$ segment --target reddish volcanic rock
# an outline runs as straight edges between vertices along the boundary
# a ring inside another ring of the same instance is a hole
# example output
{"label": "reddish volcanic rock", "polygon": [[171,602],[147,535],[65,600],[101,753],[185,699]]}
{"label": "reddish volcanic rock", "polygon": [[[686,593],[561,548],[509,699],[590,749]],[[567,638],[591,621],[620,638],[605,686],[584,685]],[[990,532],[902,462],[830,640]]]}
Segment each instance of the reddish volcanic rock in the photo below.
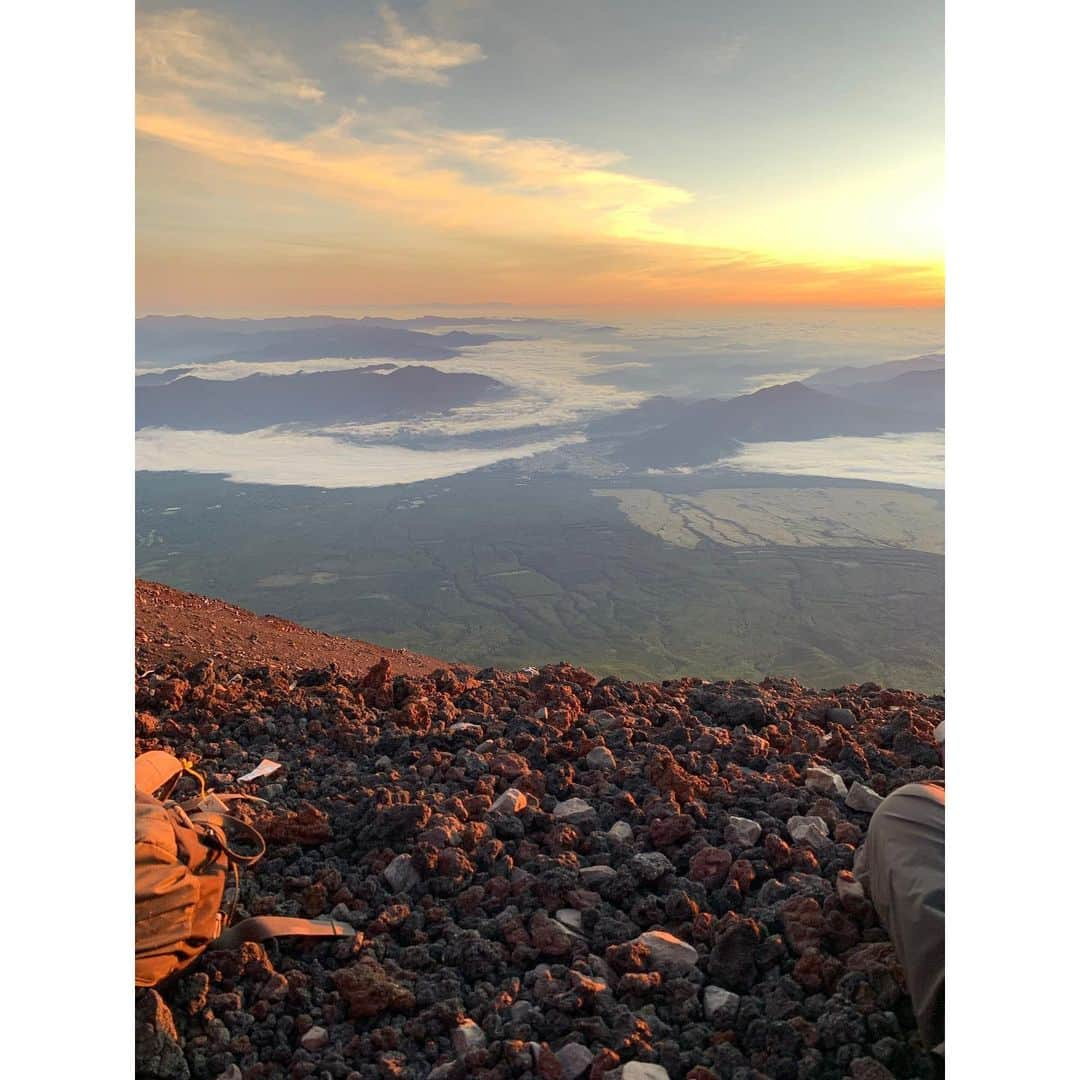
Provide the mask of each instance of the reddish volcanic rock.
{"label": "reddish volcanic rock", "polygon": [[542,955],[554,957],[565,956],[573,950],[573,938],[565,928],[542,912],[537,912],[529,922],[530,944]]}
{"label": "reddish volcanic rock", "polygon": [[488,763],[488,767],[492,774],[509,779],[528,774],[530,770],[528,762],[521,754],[506,752],[495,755]]}
{"label": "reddish volcanic rock", "polygon": [[[270,847],[261,861],[242,870],[236,914],[327,916],[364,931],[346,938],[291,939],[207,951],[159,997],[173,1027],[142,1001],[136,1067],[138,1075],[256,1080],[317,1075],[502,1080],[574,1073],[593,1080],[626,1064],[678,1079],[736,1076],[893,1076],[932,1080],[934,1064],[918,1040],[896,955],[851,870],[877,797],[913,780],[941,779],[931,735],[943,716],[942,700],[866,685],[819,693],[790,680],[639,683],[593,676],[564,664],[513,672],[420,664],[395,650],[377,650],[176,593],[176,631],[165,623],[169,589],[140,585],[140,614],[135,695],[137,750],[164,749],[195,761],[211,790],[252,794],[266,801],[229,807],[262,830]],[[282,765],[272,776],[236,784],[265,757]],[[817,793],[825,769],[840,778],[848,796]],[[198,787],[184,777],[176,795],[189,799]]]}
{"label": "reddish volcanic rock", "polygon": [[355,1018],[373,1017],[387,1011],[410,1012],[416,1005],[414,995],[408,988],[389,977],[383,967],[370,954],[365,953],[354,965],[332,973],[333,983],[348,1007],[350,1017]]}
{"label": "reddish volcanic rock", "polygon": [[825,921],[819,903],[811,897],[798,897],[786,902],[781,909],[781,919],[785,938],[797,955],[802,955],[810,949],[820,948],[825,932]]}
{"label": "reddish volcanic rock", "polygon": [[323,844],[331,838],[332,830],[326,812],[307,802],[300,804],[298,811],[289,811],[284,814],[258,818],[256,825],[268,843],[283,844],[293,843],[309,846]]}
{"label": "reddish volcanic rock", "polygon": [[685,814],[678,814],[667,818],[654,821],[650,827],[649,836],[655,846],[664,847],[677,844],[682,842],[693,833],[695,827],[693,818]]}
{"label": "reddish volcanic rock", "polygon": [[367,689],[378,690],[388,686],[391,681],[391,667],[389,659],[384,656],[379,659],[366,673],[361,680],[360,684],[362,688]]}
{"label": "reddish volcanic rock", "polygon": [[842,973],[844,969],[841,961],[814,948],[809,948],[799,957],[794,966],[792,973],[796,981],[808,991],[813,992],[830,989]]}
{"label": "reddish volcanic rock", "polygon": [[737,885],[742,892],[748,892],[756,876],[753,866],[749,860],[743,859],[738,859],[731,866],[729,873],[729,880]]}
{"label": "reddish volcanic rock", "polygon": [[154,696],[156,703],[165,711],[178,711],[183,705],[184,701],[190,690],[190,686],[184,679],[172,678],[164,681],[157,686]]}
{"label": "reddish volcanic rock", "polygon": [[653,971],[651,972],[631,972],[621,976],[617,985],[618,994],[626,994],[644,996],[658,989],[663,981],[660,972]]}
{"label": "reddish volcanic rock", "polygon": [[792,852],[790,846],[780,837],[774,833],[770,833],[765,837],[764,844],[765,852],[770,865],[777,870],[782,870],[792,866]]}
{"label": "reddish volcanic rock", "polygon": [[726,877],[733,860],[730,852],[723,848],[709,846],[700,850],[691,858],[689,866],[689,876],[691,880],[704,882],[712,880],[721,880]]}
{"label": "reddish volcanic rock", "polygon": [[702,797],[708,791],[708,784],[703,780],[688,773],[675,759],[669,750],[663,747],[658,747],[655,757],[646,767],[646,777],[662,794],[671,795],[678,804],[682,805],[696,798]]}
{"label": "reddish volcanic rock", "polygon": [[631,972],[641,972],[647,970],[650,954],[649,946],[639,940],[609,947],[605,955],[606,962],[617,971],[626,973]]}

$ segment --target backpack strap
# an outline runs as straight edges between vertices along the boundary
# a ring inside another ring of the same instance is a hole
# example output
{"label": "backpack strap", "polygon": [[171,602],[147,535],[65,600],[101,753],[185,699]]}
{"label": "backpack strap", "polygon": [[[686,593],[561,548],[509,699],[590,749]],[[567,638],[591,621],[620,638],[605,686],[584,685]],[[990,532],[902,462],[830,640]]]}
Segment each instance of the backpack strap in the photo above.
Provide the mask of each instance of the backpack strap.
{"label": "backpack strap", "polygon": [[173,755],[166,751],[152,750],[139,755],[135,760],[135,790],[151,796],[160,789],[174,781],[185,771],[184,765]]}
{"label": "backpack strap", "polygon": [[183,810],[188,813],[203,811],[225,813],[229,810],[229,802],[248,802],[266,805],[267,800],[251,795],[234,793],[208,792],[203,795],[192,798],[179,804]]}
{"label": "backpack strap", "polygon": [[351,925],[333,920],[323,921],[281,916],[255,916],[243,920],[229,929],[214,942],[212,948],[231,949],[246,941],[263,941],[271,938],[285,936],[324,936],[343,937],[356,935],[356,930]]}
{"label": "backpack strap", "polygon": [[[191,823],[197,827],[204,826],[211,832],[221,850],[235,863],[245,865],[252,865],[265,854],[266,846],[264,838],[258,831],[238,818],[217,812],[197,811],[187,815]],[[252,845],[254,850],[247,853],[237,852],[231,845],[230,837],[238,834],[246,838]]]}

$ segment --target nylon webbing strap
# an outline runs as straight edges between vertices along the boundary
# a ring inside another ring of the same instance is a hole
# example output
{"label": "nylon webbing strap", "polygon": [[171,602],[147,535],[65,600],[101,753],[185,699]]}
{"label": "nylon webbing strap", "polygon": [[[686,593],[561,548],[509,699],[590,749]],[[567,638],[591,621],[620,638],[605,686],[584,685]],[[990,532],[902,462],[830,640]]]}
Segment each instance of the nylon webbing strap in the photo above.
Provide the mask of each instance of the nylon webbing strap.
{"label": "nylon webbing strap", "polygon": [[[207,826],[212,830],[223,850],[229,858],[244,865],[250,865],[257,861],[265,852],[266,848],[265,840],[256,829],[237,818],[218,813],[200,811],[189,814],[190,821],[196,826]],[[237,851],[231,844],[237,835],[245,837],[255,850],[246,853]]]}
{"label": "nylon webbing strap", "polygon": [[291,936],[328,936],[339,937],[356,935],[355,929],[348,924],[331,920],[320,921],[280,916],[256,916],[245,919],[228,930],[213,944],[212,948],[230,949],[246,941],[263,941],[274,937]]}
{"label": "nylon webbing strap", "polygon": [[139,755],[135,760],[135,789],[145,794],[151,795],[170,782],[176,779],[184,770],[183,764],[174,756],[166,751],[152,750]]}

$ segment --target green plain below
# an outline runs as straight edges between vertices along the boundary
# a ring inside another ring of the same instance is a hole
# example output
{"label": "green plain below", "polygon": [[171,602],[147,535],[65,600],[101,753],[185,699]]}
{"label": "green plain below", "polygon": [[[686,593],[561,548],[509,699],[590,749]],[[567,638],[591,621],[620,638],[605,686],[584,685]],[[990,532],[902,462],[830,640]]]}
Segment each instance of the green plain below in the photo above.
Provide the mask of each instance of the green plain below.
{"label": "green plain below", "polygon": [[[320,630],[471,663],[512,669],[566,659],[596,672],[638,679],[794,676],[807,685],[829,687],[864,681],[937,692],[943,688],[944,562],[939,549],[941,497],[904,488],[841,481],[735,478],[726,492],[713,480],[635,478],[631,485],[552,473],[529,476],[509,465],[426,483],[379,488],[333,489],[234,484],[215,474],[137,473],[136,564],[139,576],[285,617]],[[857,533],[853,519],[860,499],[873,509]],[[620,506],[629,508],[652,528],[639,527]]]}

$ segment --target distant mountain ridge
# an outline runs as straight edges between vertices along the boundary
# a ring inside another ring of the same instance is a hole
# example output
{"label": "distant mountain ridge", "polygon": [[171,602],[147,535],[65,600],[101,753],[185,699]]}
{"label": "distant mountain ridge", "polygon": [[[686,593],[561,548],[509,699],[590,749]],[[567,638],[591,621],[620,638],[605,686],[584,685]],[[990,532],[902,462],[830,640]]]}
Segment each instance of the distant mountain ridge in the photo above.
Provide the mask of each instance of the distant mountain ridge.
{"label": "distant mountain ridge", "polygon": [[243,362],[283,360],[298,361],[326,358],[387,358],[438,361],[456,356],[458,348],[486,344],[503,339],[496,334],[474,334],[459,330],[436,335],[408,327],[431,324],[420,320],[352,319],[323,316],[264,319],[220,319],[190,316],[146,316],[136,321],[135,334],[137,366],[208,363],[226,359]]}
{"label": "distant mountain ridge", "polygon": [[633,468],[660,468],[706,464],[734,453],[741,443],[768,441],[800,441],[840,435],[861,436],[928,430],[935,426],[929,409],[915,400],[920,387],[912,387],[913,393],[898,395],[904,400],[892,403],[886,390],[873,400],[863,400],[824,392],[799,382],[788,382],[728,400],[710,399],[694,403],[665,398],[652,398],[637,409],[598,422],[590,430],[593,435],[617,437],[614,454],[616,460]]}
{"label": "distant mountain ridge", "polygon": [[832,390],[838,387],[891,380],[898,376],[909,373],[927,371],[944,371],[945,359],[944,354],[933,353],[861,367],[850,365],[817,373],[803,380],[806,385],[819,389]]}
{"label": "distant mountain ridge", "polygon": [[943,427],[945,420],[945,371],[941,370],[918,370],[908,371],[889,379],[864,382],[836,388],[831,392],[846,400],[886,408],[903,409],[923,417],[934,427]]}
{"label": "distant mountain ridge", "polygon": [[426,415],[510,394],[509,387],[495,379],[474,373],[449,373],[423,366],[405,366],[383,374],[381,365],[353,369],[277,375],[255,374],[236,380],[209,380],[187,375],[165,385],[136,386],[136,428],[159,426],[185,430],[210,430],[239,433],[285,423],[320,424],[373,421]]}

